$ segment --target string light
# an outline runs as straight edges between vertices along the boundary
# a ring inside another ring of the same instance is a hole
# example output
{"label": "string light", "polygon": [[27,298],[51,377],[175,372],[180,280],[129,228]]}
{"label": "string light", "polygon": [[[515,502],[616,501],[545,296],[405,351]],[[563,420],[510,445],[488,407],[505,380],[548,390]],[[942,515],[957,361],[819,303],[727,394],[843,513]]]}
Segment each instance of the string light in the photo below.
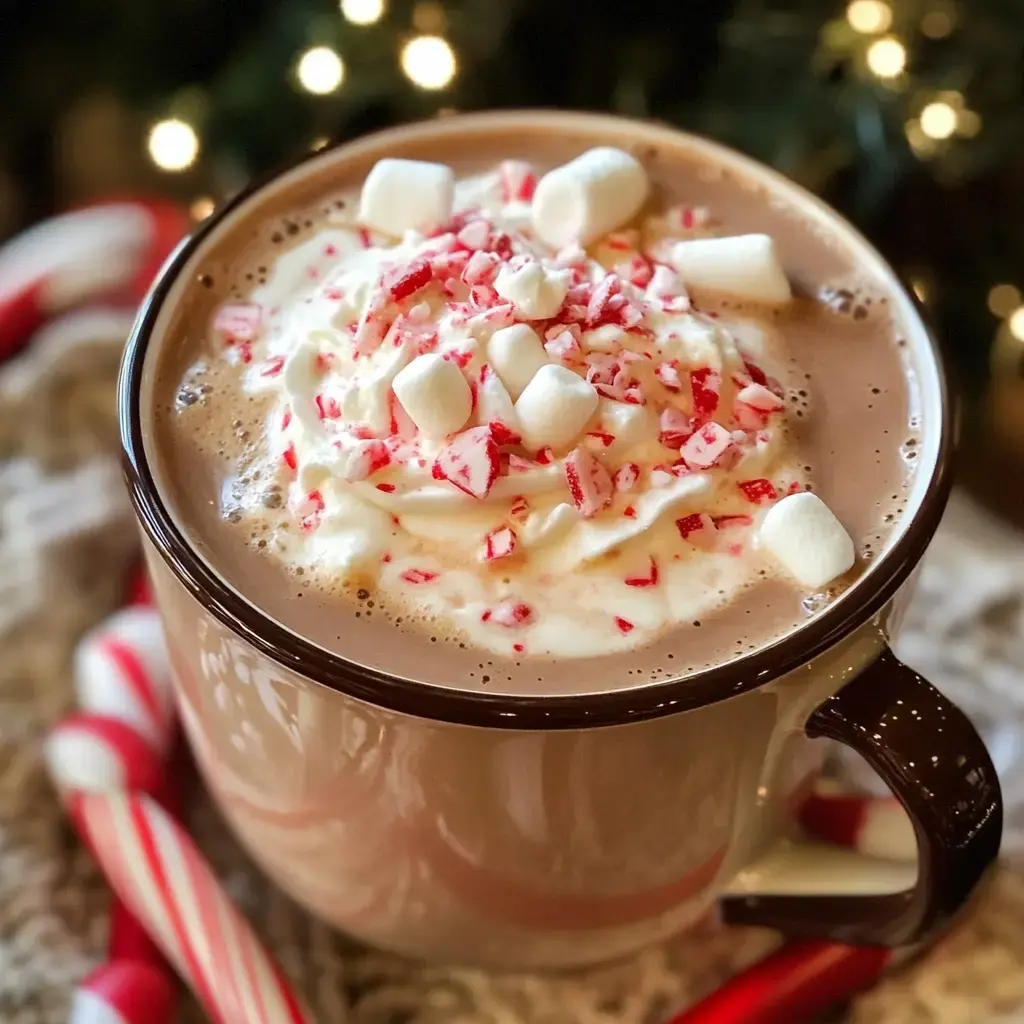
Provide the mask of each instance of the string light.
{"label": "string light", "polygon": [[334,92],[342,83],[344,76],[344,65],[338,54],[327,46],[318,46],[305,51],[299,60],[297,67],[297,75],[300,85],[311,94],[324,95]]}
{"label": "string light", "polygon": [[206,219],[214,212],[215,206],[214,199],[205,195],[194,200],[190,208],[190,215],[194,221],[199,222]]}
{"label": "string light", "polygon": [[197,159],[200,147],[199,139],[193,127],[185,122],[177,119],[167,119],[154,124],[148,136],[148,151],[153,162],[163,170],[175,172],[182,171],[193,165]]}
{"label": "string light", "polygon": [[341,0],[340,9],[344,18],[354,25],[364,26],[375,23],[383,16],[385,8],[384,0]]}
{"label": "string light", "polygon": [[902,73],[906,66],[907,58],[907,52],[905,46],[895,38],[887,37],[876,41],[868,48],[866,58],[869,69],[877,76],[881,78],[893,78]]}
{"label": "string light", "polygon": [[957,129],[959,117],[957,112],[948,102],[938,101],[929,104],[921,111],[920,122],[921,129],[929,138],[937,140],[946,140],[953,136]]}
{"label": "string light", "polygon": [[1024,306],[1020,306],[1010,316],[1008,322],[1008,326],[1011,333],[1018,341],[1024,341]]}
{"label": "string light", "polygon": [[447,19],[443,5],[435,0],[422,0],[414,6],[412,21],[416,30],[427,35],[438,35],[446,29]]}
{"label": "string light", "polygon": [[452,80],[456,74],[457,64],[454,52],[446,40],[437,36],[424,35],[413,38],[404,46],[401,56],[401,65],[404,72],[411,81],[422,89],[437,90],[445,88]]}
{"label": "string light", "polygon": [[847,21],[854,30],[863,34],[877,34],[887,31],[891,25],[893,16],[891,8],[881,0],[853,0],[849,4],[846,11]]}
{"label": "string light", "polygon": [[1016,310],[1021,307],[1024,300],[1019,289],[1011,284],[1001,284],[993,287],[988,293],[987,304],[990,311],[993,315],[1003,318],[1009,316]]}

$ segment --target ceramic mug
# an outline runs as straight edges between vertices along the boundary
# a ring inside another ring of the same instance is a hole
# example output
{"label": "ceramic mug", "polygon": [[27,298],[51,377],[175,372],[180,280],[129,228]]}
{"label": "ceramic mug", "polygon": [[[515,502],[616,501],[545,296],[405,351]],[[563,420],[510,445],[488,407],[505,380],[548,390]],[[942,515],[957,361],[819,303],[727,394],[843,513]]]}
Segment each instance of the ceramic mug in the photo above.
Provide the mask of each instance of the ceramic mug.
{"label": "ceramic mug", "polygon": [[[679,932],[717,905],[726,921],[857,943],[906,944],[931,935],[963,905],[997,855],[1003,819],[998,781],[983,744],[961,712],[890,652],[917,566],[938,524],[949,490],[953,415],[935,345],[893,272],[863,238],[823,203],[768,169],[722,147],[664,127],[587,114],[518,112],[462,116],[397,128],[312,155],[295,168],[251,186],[207,220],[168,262],[143,306],[125,356],[118,396],[127,475],[170,651],[181,718],[206,781],[235,832],[273,880],[317,915],[367,943],[431,960],[517,968],[570,967],[616,957]],[[694,153],[763,185],[853,251],[865,272],[885,283],[907,331],[921,394],[924,435],[908,508],[891,544],[852,589],[797,631],[747,656],[678,680],[596,694],[532,697],[468,692],[397,678],[329,654],[266,617],[195,551],[161,494],[144,428],[152,408],[153,360],[171,316],[196,292],[196,262],[265,197],[343,166],[369,167],[379,156],[444,154],[447,142],[496,132],[507,133],[511,149],[524,150],[538,133],[566,132],[582,145],[654,146]],[[920,848],[917,865],[891,863],[787,840],[795,811],[820,766],[823,736],[848,745],[865,757],[894,791],[912,820]]]}

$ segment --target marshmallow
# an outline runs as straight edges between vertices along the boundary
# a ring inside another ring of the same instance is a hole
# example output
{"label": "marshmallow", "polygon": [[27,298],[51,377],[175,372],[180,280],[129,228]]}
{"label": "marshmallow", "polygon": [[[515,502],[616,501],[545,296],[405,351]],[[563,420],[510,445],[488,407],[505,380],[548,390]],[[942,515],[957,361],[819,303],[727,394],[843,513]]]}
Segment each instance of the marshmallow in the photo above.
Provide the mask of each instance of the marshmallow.
{"label": "marshmallow", "polygon": [[432,229],[442,225],[451,219],[454,199],[454,175],[451,168],[441,164],[401,159],[387,158],[377,162],[366,177],[361,193],[358,219],[360,223],[389,235],[401,237],[408,229]]}
{"label": "marshmallow", "polygon": [[470,387],[459,367],[454,363],[435,353],[428,353],[417,357],[396,375],[392,386],[395,394],[421,433],[428,439],[439,440],[461,429],[467,421],[472,411],[472,396]]}
{"label": "marshmallow", "polygon": [[538,334],[528,324],[515,324],[494,332],[488,343],[488,354],[494,369],[512,398],[517,399],[539,370],[548,363],[547,353]]}
{"label": "marshmallow", "polygon": [[609,147],[599,147],[587,151],[572,161],[549,172],[537,184],[533,199],[533,228],[544,243],[559,249],[574,242],[587,245],[633,218],[647,198],[650,185],[642,165],[629,153]]}
{"label": "marshmallow", "polygon": [[850,569],[855,561],[854,544],[844,527],[823,501],[813,493],[807,491],[786,496],[768,511],[759,530],[759,542],[801,585],[815,589],[823,587]]}
{"label": "marshmallow", "polygon": [[686,285],[730,294],[748,300],[770,303],[788,302],[792,297],[791,288],[779,261],[773,239],[765,234],[686,240],[673,244],[667,260],[681,276]]}
{"label": "marshmallow", "polygon": [[548,364],[539,369],[520,396],[515,407],[527,448],[537,450],[543,447],[561,448],[574,441],[597,409],[598,394],[594,387],[567,368],[553,364]]}
{"label": "marshmallow", "polygon": [[512,304],[517,315],[528,320],[549,319],[557,314],[569,289],[571,274],[569,270],[549,269],[535,259],[528,259],[518,265],[505,264],[498,273],[494,283],[494,290],[503,298]]}

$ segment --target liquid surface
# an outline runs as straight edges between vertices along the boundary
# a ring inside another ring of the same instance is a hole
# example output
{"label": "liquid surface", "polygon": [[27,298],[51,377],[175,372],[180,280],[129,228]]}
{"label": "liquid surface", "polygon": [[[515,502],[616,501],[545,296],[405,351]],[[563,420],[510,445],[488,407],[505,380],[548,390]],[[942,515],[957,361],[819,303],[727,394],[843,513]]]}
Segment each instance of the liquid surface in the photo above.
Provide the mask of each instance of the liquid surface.
{"label": "liquid surface", "polygon": [[[256,349],[256,364],[224,351],[224,339],[209,327],[224,302],[256,300],[267,308],[322,293],[326,285],[309,277],[311,267],[328,277],[361,247],[353,202],[363,173],[315,182],[287,208],[265,209],[208,258],[161,351],[154,410],[154,440],[172,505],[201,553],[243,594],[285,625],[343,656],[401,675],[445,685],[502,692],[558,693],[616,688],[674,676],[742,655],[797,627],[839,593],[881,548],[900,514],[917,444],[916,408],[886,294],[875,283],[860,280],[847,255],[774,200],[746,182],[674,153],[640,153],[657,188],[647,227],[674,203],[709,208],[712,225],[688,225],[682,236],[766,232],[775,238],[785,269],[801,297],[777,309],[736,307],[709,295],[691,294],[700,316],[716,323],[781,386],[786,406],[771,453],[703,498],[689,498],[645,536],[586,557],[560,543],[530,552],[528,575],[511,561],[500,575],[476,561],[481,541],[511,510],[457,509],[428,515],[390,506],[392,477],[385,472],[372,515],[400,518],[381,552],[389,563],[382,581],[294,527],[318,509],[301,505],[301,495],[319,492],[308,481],[297,496],[275,462],[281,391],[257,382],[274,353]],[[736,480],[769,477],[778,490],[810,484],[854,536],[860,560],[852,573],[823,594],[809,594],[788,580],[756,546],[756,520],[764,511],[735,488]],[[478,205],[491,183],[485,171],[502,157],[524,157],[543,168],[575,156],[587,143],[570,139],[542,151],[495,138],[491,146],[442,155],[461,176],[478,175],[459,190],[462,206]],[[694,512],[711,513],[722,527],[713,551],[683,542],[674,520]],[[507,596],[529,602],[532,629],[476,626]],[[403,592],[403,574],[422,568],[455,582]],[[634,500],[627,492],[599,517],[628,523]],[[524,517],[549,513],[557,497],[540,494]],[[660,569],[657,587],[638,586],[654,556]],[[590,251],[608,266],[617,256],[598,245]],[[720,516],[745,516],[729,527]],[[298,288],[297,273],[311,282]]]}

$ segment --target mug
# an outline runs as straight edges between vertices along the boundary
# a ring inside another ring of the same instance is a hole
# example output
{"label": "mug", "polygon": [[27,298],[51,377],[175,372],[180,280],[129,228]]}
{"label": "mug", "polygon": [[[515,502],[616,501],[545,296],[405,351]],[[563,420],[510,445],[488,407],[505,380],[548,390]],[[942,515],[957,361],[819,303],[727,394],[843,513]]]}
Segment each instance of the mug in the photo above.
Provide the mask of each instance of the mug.
{"label": "mug", "polygon": [[[597,115],[532,111],[459,116],[397,128],[313,154],[288,171],[252,185],[202,224],[168,261],[143,306],[127,348],[118,390],[127,477],[167,638],[181,718],[205,780],[233,830],[270,877],[312,912],[365,943],[425,959],[498,968],[568,968],[618,957],[683,930],[716,906],[724,921],[861,944],[906,945],[934,935],[963,906],[998,853],[1003,822],[999,784],[983,743],[960,711],[890,652],[918,565],[939,522],[949,492],[953,413],[936,348],[907,293],[868,243],[823,203],[772,171],[730,150],[668,128]],[[769,188],[851,249],[865,270],[888,284],[914,354],[925,434],[906,512],[892,542],[854,587],[798,630],[749,655],[680,679],[600,693],[536,697],[467,692],[395,677],[328,653],[270,619],[225,581],[194,547],[162,496],[143,432],[153,384],[152,359],[171,314],[196,291],[196,260],[258,200],[334,167],[368,167],[381,156],[444,156],[447,139],[465,145],[498,129],[517,142],[564,131],[584,145],[681,147]],[[916,866],[872,859],[848,851],[803,845],[792,838],[795,811],[821,767],[824,737],[860,752],[892,789],[913,821],[920,851]]]}

